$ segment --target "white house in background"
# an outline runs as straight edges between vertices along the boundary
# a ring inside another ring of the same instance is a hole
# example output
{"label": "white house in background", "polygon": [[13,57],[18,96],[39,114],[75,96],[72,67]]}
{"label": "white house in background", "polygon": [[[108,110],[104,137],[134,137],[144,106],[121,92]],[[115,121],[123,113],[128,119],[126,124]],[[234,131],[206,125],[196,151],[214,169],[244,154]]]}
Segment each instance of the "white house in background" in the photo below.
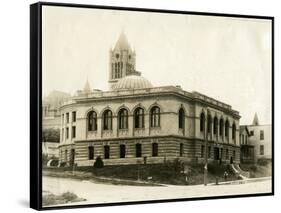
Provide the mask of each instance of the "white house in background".
{"label": "white house in background", "polygon": [[255,114],[253,122],[253,124],[247,126],[250,134],[249,140],[249,144],[253,145],[254,147],[254,155],[255,161],[259,160],[260,159],[272,159],[272,125],[270,124],[263,125],[259,124],[259,122],[257,114]]}

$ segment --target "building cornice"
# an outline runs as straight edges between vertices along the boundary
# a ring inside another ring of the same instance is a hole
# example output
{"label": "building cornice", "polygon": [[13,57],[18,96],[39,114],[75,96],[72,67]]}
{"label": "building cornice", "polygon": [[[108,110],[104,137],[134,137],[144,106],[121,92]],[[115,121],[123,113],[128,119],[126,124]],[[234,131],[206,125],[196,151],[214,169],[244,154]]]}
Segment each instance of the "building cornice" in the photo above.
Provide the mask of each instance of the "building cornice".
{"label": "building cornice", "polygon": [[146,89],[127,90],[99,92],[87,93],[78,95],[73,97],[72,101],[64,103],[60,109],[71,106],[92,102],[104,102],[126,99],[152,98],[162,96],[172,96],[189,101],[189,102],[202,104],[202,105],[211,107],[227,113],[237,118],[241,117],[238,111],[232,109],[231,106],[217,100],[209,97],[197,92],[193,92],[191,93],[183,90],[177,87],[171,86],[166,86],[164,87],[157,87]]}

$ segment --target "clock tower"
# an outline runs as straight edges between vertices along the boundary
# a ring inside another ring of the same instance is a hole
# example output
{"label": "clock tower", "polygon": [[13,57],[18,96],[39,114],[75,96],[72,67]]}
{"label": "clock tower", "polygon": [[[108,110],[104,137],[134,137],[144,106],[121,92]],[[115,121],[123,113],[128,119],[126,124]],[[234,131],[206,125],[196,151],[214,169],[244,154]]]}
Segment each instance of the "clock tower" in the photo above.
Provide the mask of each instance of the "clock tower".
{"label": "clock tower", "polygon": [[136,56],[135,51],[132,50],[128,42],[126,35],[122,32],[119,37],[118,40],[113,49],[110,49],[109,72],[109,86],[112,91],[114,85],[118,82],[118,80],[126,76],[133,74],[138,74],[135,70],[136,61],[135,58]]}

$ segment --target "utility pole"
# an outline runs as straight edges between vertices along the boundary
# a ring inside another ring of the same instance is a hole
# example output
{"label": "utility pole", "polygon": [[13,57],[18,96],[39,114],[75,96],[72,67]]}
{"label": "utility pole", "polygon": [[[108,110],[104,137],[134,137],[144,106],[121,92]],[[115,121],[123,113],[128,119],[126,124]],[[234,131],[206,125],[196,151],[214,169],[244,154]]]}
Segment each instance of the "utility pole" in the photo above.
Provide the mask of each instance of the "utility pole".
{"label": "utility pole", "polygon": [[204,138],[204,144],[205,142],[204,151],[205,155],[204,156],[204,185],[207,186],[208,182],[208,155],[207,150],[208,152],[208,147],[207,128],[206,128],[208,125],[208,119],[205,119],[209,116],[207,115],[208,116],[204,116],[204,122],[203,120],[204,124],[203,126]]}

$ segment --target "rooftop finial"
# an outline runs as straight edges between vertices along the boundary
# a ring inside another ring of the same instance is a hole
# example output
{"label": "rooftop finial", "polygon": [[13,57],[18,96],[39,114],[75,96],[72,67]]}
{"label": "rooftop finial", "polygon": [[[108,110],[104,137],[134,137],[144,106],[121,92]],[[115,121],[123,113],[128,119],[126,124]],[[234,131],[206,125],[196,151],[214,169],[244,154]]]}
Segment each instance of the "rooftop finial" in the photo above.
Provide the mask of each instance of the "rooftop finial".
{"label": "rooftop finial", "polygon": [[253,121],[253,125],[258,126],[259,125],[259,121],[258,118],[257,113],[255,113]]}
{"label": "rooftop finial", "polygon": [[83,90],[83,91],[87,93],[91,92],[91,88],[89,83],[88,80],[88,76]]}

